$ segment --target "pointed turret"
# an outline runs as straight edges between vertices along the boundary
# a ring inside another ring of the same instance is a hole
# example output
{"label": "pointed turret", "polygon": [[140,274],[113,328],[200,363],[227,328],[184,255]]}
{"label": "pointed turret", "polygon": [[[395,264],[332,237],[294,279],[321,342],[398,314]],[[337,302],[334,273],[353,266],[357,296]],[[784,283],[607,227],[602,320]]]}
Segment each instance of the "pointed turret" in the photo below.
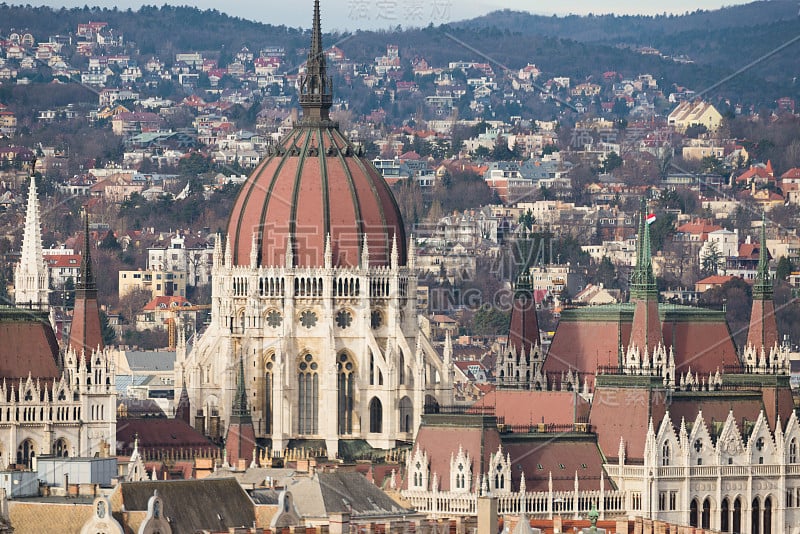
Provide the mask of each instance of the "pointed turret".
{"label": "pointed turret", "polygon": [[646,219],[646,202],[643,197],[637,239],[637,263],[631,276],[630,285],[630,301],[635,304],[634,315],[630,339],[628,347],[637,347],[643,354],[646,348],[648,353],[652,354],[658,345],[663,343],[662,329],[658,313],[658,293],[652,263],[650,235],[649,225]]}
{"label": "pointed turret", "polygon": [[308,54],[305,74],[301,77],[300,94],[300,104],[303,110],[302,123],[309,123],[329,121],[329,113],[332,103],[332,80],[327,76],[326,61],[322,45],[321,21],[319,0],[315,0],[313,18],[311,47]]}
{"label": "pointed turret", "polygon": [[43,256],[39,202],[34,175],[31,173],[20,262],[14,272],[15,303],[19,306],[24,305],[36,307],[44,307],[48,306],[49,280],[49,271]]}
{"label": "pointed turret", "polygon": [[190,411],[190,401],[185,381],[184,379],[175,415],[175,419],[183,421],[191,425],[190,420],[191,416]]}
{"label": "pointed turret", "polygon": [[368,237],[366,232],[363,237],[363,240],[361,256],[361,265],[360,265],[362,269],[368,269],[369,267],[370,257],[368,241]]}
{"label": "pointed turret", "polygon": [[101,332],[99,310],[97,299],[97,291],[93,271],[90,248],[89,217],[86,212],[84,228],[84,241],[79,278],[76,287],[75,304],[69,340],[69,345],[79,354],[84,350],[88,356],[93,351],[104,346]]}
{"label": "pointed turret", "polygon": [[755,281],[752,292],[753,298],[747,345],[759,351],[763,349],[767,352],[777,345],[779,339],[774,307],[772,278],[769,271],[769,255],[766,243],[766,217],[762,213],[762,222],[759,253],[759,260]]}
{"label": "pointed turret", "polygon": [[235,468],[239,465],[240,460],[244,460],[245,469],[253,461],[253,449],[256,443],[251,414],[247,400],[247,393],[245,383],[246,378],[244,368],[243,356],[240,351],[236,393],[233,401],[231,415],[227,433],[225,450],[231,466]]}

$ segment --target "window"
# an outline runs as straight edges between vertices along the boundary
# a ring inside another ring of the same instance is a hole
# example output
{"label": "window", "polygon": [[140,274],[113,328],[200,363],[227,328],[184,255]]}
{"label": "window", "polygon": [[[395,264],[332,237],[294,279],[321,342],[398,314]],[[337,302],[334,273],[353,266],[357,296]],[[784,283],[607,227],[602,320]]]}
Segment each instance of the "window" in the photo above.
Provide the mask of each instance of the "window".
{"label": "window", "polygon": [[669,466],[670,464],[670,447],[669,443],[664,442],[662,449],[662,466]]}
{"label": "window", "polygon": [[338,377],[338,434],[351,434],[353,430],[355,364],[347,352],[343,352],[338,355],[337,367]]}
{"label": "window", "polygon": [[661,511],[665,511],[666,509],[667,497],[667,492],[661,492],[659,493],[658,502],[658,510]]}
{"label": "window", "polygon": [[265,431],[266,435],[272,433],[272,414],[273,416],[272,404],[273,386],[274,380],[273,375],[275,364],[275,355],[274,353],[267,356],[265,365],[264,386],[264,409]]}
{"label": "window", "polygon": [[413,405],[411,400],[408,396],[404,396],[399,402],[400,428],[400,432],[413,432],[413,427],[414,423],[413,418]]}
{"label": "window", "polygon": [[670,491],[669,496],[669,510],[671,511],[675,511],[677,506],[677,491]]}
{"label": "window", "polygon": [[316,434],[318,431],[318,412],[319,384],[318,365],[310,353],[306,353],[302,358],[298,366],[298,429],[300,434]]}
{"label": "window", "polygon": [[797,442],[796,438],[792,438],[792,439],[789,445],[789,452],[788,461],[791,465],[797,463]]}
{"label": "window", "polygon": [[373,397],[369,405],[370,431],[372,433],[382,433],[382,406],[381,402],[377,397]]}

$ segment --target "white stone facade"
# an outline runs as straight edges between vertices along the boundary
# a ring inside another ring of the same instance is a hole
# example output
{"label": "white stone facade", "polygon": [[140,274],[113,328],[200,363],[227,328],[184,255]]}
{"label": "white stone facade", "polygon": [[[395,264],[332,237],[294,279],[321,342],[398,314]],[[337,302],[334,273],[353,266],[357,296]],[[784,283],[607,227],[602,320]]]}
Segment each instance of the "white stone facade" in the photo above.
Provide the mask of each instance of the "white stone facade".
{"label": "white stone facade", "polygon": [[730,413],[721,431],[714,441],[701,412],[692,424],[682,420],[677,433],[668,412],[656,431],[652,423],[648,429],[644,465],[627,465],[622,454],[619,464],[605,465],[606,470],[621,490],[627,494],[630,506],[634,494],[639,496],[641,515],[679,524],[688,524],[724,532],[759,533],[797,532],[800,521],[800,430],[796,415],[792,413],[784,432],[779,424],[772,430],[763,411],[750,429],[739,428],[735,416]]}
{"label": "white stone facade", "polygon": [[4,381],[0,387],[0,452],[2,465],[15,464],[35,469],[34,458],[41,455],[76,456],[86,457],[101,453],[114,454],[116,447],[116,388],[112,349],[107,348],[88,356],[80,355],[68,348],[64,356],[64,370],[60,379],[48,383],[31,376],[14,384]]}
{"label": "white stone facade", "polygon": [[[175,388],[179,392],[185,380],[190,400],[194,426],[211,436],[222,437],[230,418],[239,358],[243,357],[248,395],[256,437],[271,438],[272,450],[283,450],[292,438],[324,440],[330,457],[336,454],[339,439],[364,439],[373,447],[387,449],[394,447],[397,440],[413,440],[425,403],[451,404],[452,398],[453,367],[451,350],[440,355],[419,328],[416,306],[416,280],[412,239],[408,266],[400,266],[395,242],[389,267],[333,267],[328,237],[324,265],[317,267],[293,267],[292,252],[287,253],[287,266],[258,267],[254,248],[249,266],[233,266],[229,246],[223,255],[218,238],[213,257],[211,323],[188,355],[184,344],[179,341]],[[369,265],[368,243],[363,243],[360,266]]]}

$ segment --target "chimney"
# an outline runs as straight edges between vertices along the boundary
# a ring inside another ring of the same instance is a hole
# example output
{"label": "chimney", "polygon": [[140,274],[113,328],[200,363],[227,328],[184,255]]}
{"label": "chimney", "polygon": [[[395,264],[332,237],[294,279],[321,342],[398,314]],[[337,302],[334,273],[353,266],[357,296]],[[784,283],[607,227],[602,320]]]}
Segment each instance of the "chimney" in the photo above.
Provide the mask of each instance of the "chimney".
{"label": "chimney", "polygon": [[477,503],[478,523],[477,534],[496,534],[498,529],[497,502],[497,498],[493,496],[480,496]]}

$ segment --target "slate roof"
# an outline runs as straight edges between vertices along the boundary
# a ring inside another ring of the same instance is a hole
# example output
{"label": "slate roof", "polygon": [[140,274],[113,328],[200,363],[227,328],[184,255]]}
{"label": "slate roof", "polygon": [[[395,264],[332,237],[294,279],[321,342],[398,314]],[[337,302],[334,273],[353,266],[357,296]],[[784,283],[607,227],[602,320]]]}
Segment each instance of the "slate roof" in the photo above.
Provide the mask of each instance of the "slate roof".
{"label": "slate roof", "polygon": [[[401,506],[359,473],[338,470],[331,472],[318,472],[312,476],[304,475],[294,476],[280,481],[293,496],[298,515],[305,518],[326,517],[332,513],[348,512],[353,519],[373,517],[402,516],[415,513]],[[269,494],[265,493],[261,498],[265,500],[269,499]]]}
{"label": "slate roof", "polygon": [[191,533],[200,531],[227,532],[230,528],[252,526],[255,519],[254,505],[246,493],[233,478],[225,479],[128,482],[119,485],[125,511],[146,511],[149,498],[153,496],[155,489],[163,500],[164,515],[169,521],[174,533]]}
{"label": "slate roof", "polygon": [[131,371],[170,371],[174,369],[176,354],[174,351],[126,351],[125,355]]}

